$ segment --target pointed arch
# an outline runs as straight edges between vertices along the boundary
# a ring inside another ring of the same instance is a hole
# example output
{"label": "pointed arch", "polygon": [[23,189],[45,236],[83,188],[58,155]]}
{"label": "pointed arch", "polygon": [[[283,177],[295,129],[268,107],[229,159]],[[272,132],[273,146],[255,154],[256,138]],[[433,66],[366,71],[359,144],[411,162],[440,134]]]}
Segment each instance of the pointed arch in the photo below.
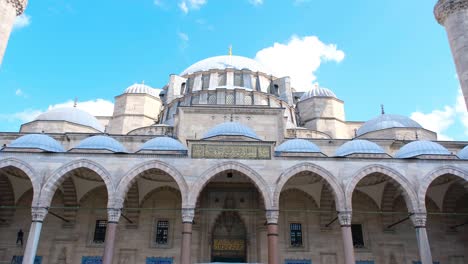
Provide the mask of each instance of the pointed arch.
{"label": "pointed arch", "polygon": [[301,172],[310,172],[315,174],[321,177],[328,184],[332,191],[334,195],[336,207],[338,211],[345,211],[345,199],[344,195],[343,190],[340,186],[337,179],[328,171],[321,167],[312,163],[305,162],[296,165],[288,169],[281,174],[277,181],[277,185],[274,193],[273,200],[274,205],[277,206],[282,189],[289,179]]}
{"label": "pointed arch", "polygon": [[260,174],[248,166],[239,162],[233,161],[219,163],[213,166],[201,174],[197,181],[195,182],[190,191],[188,198],[188,203],[187,205],[194,209],[196,204],[199,196],[204,187],[209,183],[209,181],[219,173],[226,171],[237,171],[243,174],[250,179],[257,188],[263,198],[266,210],[271,209],[272,203],[269,190],[269,185]]}
{"label": "pointed arch", "polygon": [[174,167],[164,162],[157,160],[152,160],[137,165],[128,171],[120,181],[117,186],[117,190],[116,195],[118,195],[122,202],[122,204],[127,194],[127,193],[140,174],[146,171],[153,169],[161,170],[170,176],[176,183],[182,195],[182,205],[186,202],[187,198],[188,188],[187,184],[182,174]]}
{"label": "pointed arch", "polygon": [[426,207],[425,202],[425,198],[430,185],[434,180],[442,176],[447,175],[451,175],[456,176],[465,181],[465,188],[468,188],[468,171],[463,170],[454,166],[447,165],[438,168],[428,173],[423,179],[419,187],[418,194],[418,199],[421,210],[425,210]]}
{"label": "pointed arch", "polygon": [[109,172],[103,167],[97,163],[93,161],[85,159],[79,159],[81,160],[72,161],[62,166],[53,172],[50,177],[48,177],[42,189],[40,197],[40,202],[41,206],[46,206],[47,208],[50,204],[54,194],[57,189],[65,180],[68,173],[76,169],[85,168],[90,170],[97,174],[104,182],[106,187],[110,203],[110,197],[113,197],[115,190],[115,185]]}
{"label": "pointed arch", "polygon": [[14,158],[8,158],[0,160],[0,169],[8,167],[13,167],[20,170],[28,177],[31,182],[33,189],[33,203],[37,202],[40,195],[41,185],[41,180],[38,176],[34,168],[27,163],[21,160]]}
{"label": "pointed arch", "polygon": [[413,212],[418,210],[418,205],[417,192],[412,188],[413,184],[399,172],[391,168],[381,165],[370,165],[361,169],[356,173],[352,177],[350,181],[346,186],[345,196],[347,208],[352,209],[352,197],[353,193],[356,188],[357,184],[365,177],[375,173],[378,173],[386,176],[393,180],[391,183],[393,184],[397,183],[396,187],[402,190],[408,210]]}

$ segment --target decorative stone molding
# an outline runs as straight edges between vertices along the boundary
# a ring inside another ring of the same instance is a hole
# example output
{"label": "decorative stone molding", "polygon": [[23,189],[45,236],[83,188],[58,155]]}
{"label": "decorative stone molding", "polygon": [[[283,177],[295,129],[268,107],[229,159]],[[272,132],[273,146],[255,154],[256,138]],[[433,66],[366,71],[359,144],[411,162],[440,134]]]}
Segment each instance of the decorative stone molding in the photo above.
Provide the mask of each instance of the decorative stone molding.
{"label": "decorative stone molding", "polygon": [[352,220],[352,211],[341,211],[343,212],[338,212],[338,219],[340,223],[341,226],[351,226]]}
{"label": "decorative stone molding", "polygon": [[267,210],[266,213],[267,224],[278,224],[279,214],[279,210]]}
{"label": "decorative stone molding", "polygon": [[32,207],[32,221],[35,222],[43,222],[48,212],[48,208],[44,207]]}
{"label": "decorative stone molding", "polygon": [[434,12],[435,17],[439,24],[444,25],[445,21],[447,17],[454,13],[459,11],[468,9],[468,0],[439,0],[437,4],[435,5]]}
{"label": "decorative stone molding", "polygon": [[113,223],[118,223],[119,220],[121,215],[121,209],[117,208],[109,208],[107,209],[108,217],[108,222]]}
{"label": "decorative stone molding", "polygon": [[195,216],[195,209],[193,208],[183,208],[182,211],[182,219],[183,223],[192,223]]}
{"label": "decorative stone molding", "polygon": [[5,1],[13,6],[16,10],[16,12],[18,16],[22,14],[24,11],[28,3],[28,0],[5,0]]}
{"label": "decorative stone molding", "polygon": [[427,215],[428,214],[419,212],[417,213],[413,213],[410,217],[411,221],[412,221],[415,228],[425,228],[426,226],[427,219]]}

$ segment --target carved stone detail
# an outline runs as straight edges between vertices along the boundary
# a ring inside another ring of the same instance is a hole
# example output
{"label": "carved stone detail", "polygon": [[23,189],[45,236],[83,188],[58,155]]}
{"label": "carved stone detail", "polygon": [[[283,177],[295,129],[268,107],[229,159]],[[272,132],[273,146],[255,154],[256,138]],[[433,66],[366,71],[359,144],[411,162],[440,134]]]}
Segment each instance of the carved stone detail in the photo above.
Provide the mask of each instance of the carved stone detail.
{"label": "carved stone detail", "polygon": [[108,215],[108,222],[118,223],[119,220],[121,215],[121,209],[115,208],[109,208],[107,209]]}
{"label": "carved stone detail", "polygon": [[195,209],[193,208],[183,208],[182,211],[182,219],[183,223],[192,223],[195,216]]}
{"label": "carved stone detail", "polygon": [[278,222],[279,215],[279,211],[277,210],[268,210],[266,211],[266,215],[267,223],[270,224],[277,224]]}
{"label": "carved stone detail", "polygon": [[439,0],[434,9],[434,14],[439,24],[444,25],[446,18],[452,14],[458,11],[468,9],[468,0]]}
{"label": "carved stone detail", "polygon": [[22,14],[24,11],[28,3],[28,0],[5,0],[6,2],[11,4],[16,10],[16,12],[18,16]]}
{"label": "carved stone detail", "polygon": [[412,221],[415,228],[425,228],[426,226],[427,218],[427,214],[425,213],[415,213],[410,216],[411,220]]}
{"label": "carved stone detail", "polygon": [[341,211],[343,212],[338,212],[338,219],[339,221],[341,226],[351,226],[352,220],[352,212],[350,211]]}
{"label": "carved stone detail", "polygon": [[48,212],[48,208],[44,207],[33,207],[32,210],[32,221],[35,222],[43,222]]}

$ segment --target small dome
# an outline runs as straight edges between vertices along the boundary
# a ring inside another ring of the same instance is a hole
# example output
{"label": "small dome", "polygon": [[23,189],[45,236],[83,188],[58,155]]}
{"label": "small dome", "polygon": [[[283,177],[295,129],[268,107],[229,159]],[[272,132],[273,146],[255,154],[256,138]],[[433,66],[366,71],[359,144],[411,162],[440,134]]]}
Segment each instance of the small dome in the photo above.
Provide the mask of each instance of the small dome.
{"label": "small dome", "polygon": [[215,56],[197,62],[186,69],[180,74],[181,76],[197,72],[203,71],[207,71],[213,69],[218,69],[223,70],[228,68],[232,69],[241,70],[246,69],[250,70],[254,72],[260,72],[264,73],[271,74],[269,70],[258,62],[252,59],[246,57],[238,56]]}
{"label": "small dome", "polygon": [[354,154],[386,154],[385,152],[380,146],[373,142],[366,140],[361,140],[357,139],[355,140],[349,141],[345,143],[336,150],[335,155],[339,157],[343,157]]}
{"label": "small dome", "polygon": [[135,83],[129,87],[124,91],[124,94],[147,94],[158,98],[161,91],[160,89],[155,89],[147,85],[143,84],[139,84]]}
{"label": "small dome", "polygon": [[140,149],[140,151],[143,150],[166,151],[187,151],[187,147],[177,140],[173,138],[167,137],[157,137],[155,138],[150,140],[144,143]]}
{"label": "small dome", "polygon": [[49,152],[63,152],[65,151],[61,144],[57,141],[51,137],[43,134],[29,134],[20,137],[15,140],[8,145],[7,144],[7,148],[28,149],[38,149]]}
{"label": "small dome", "polygon": [[420,141],[414,141],[405,145],[395,154],[395,158],[410,158],[422,155],[451,155],[451,153],[444,147],[437,143],[430,141],[426,141],[422,140]]}
{"label": "small dome", "polygon": [[460,159],[468,159],[468,145],[466,146],[461,150],[459,152],[457,155]]}
{"label": "small dome", "polygon": [[368,121],[361,126],[357,131],[357,137],[367,133],[380,130],[391,128],[423,128],[420,124],[410,118],[403,116],[399,115],[387,114],[383,114]]}
{"label": "small dome", "polygon": [[94,116],[85,111],[79,109],[75,107],[65,107],[61,108],[56,108],[48,111],[40,115],[33,120],[36,121],[64,121],[84,126],[90,127],[98,131],[103,132],[104,128]]}
{"label": "small dome", "polygon": [[275,150],[275,153],[287,152],[314,153],[319,153],[321,152],[318,146],[311,142],[303,139],[291,139],[293,140],[288,140],[279,145]]}
{"label": "small dome", "polygon": [[218,125],[212,128],[206,133],[205,134],[202,139],[205,139],[217,136],[243,136],[252,138],[256,139],[260,139],[254,131],[250,128],[246,126],[236,122],[227,122]]}
{"label": "small dome", "polygon": [[108,136],[98,135],[96,136],[89,137],[83,140],[76,146],[72,149],[76,149],[99,150],[106,150],[117,153],[126,153],[127,151],[123,145],[121,143],[114,139]]}
{"label": "small dome", "polygon": [[302,95],[300,99],[301,101],[314,97],[330,97],[337,98],[337,96],[331,90],[326,88],[320,87],[317,85],[315,85],[312,89],[306,92]]}

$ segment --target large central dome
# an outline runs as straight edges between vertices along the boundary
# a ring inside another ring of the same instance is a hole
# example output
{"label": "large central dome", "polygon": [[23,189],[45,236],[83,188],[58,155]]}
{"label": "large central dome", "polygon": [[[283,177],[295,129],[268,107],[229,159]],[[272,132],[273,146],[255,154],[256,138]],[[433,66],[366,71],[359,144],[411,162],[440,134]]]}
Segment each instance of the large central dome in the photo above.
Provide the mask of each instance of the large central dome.
{"label": "large central dome", "polygon": [[246,57],[238,56],[233,56],[228,55],[222,56],[211,57],[197,62],[186,69],[180,74],[181,76],[201,71],[206,71],[214,69],[218,69],[223,70],[229,68],[239,70],[247,69],[256,72],[260,72],[264,73],[271,74],[270,70],[269,70],[258,62],[252,59]]}

